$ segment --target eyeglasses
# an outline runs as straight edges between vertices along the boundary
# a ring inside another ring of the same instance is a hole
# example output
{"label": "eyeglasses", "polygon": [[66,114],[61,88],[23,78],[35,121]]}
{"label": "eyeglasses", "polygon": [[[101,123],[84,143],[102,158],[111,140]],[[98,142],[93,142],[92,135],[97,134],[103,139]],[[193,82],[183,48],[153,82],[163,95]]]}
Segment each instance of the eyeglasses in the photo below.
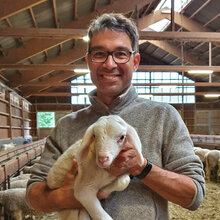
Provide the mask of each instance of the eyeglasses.
{"label": "eyeglasses", "polygon": [[123,64],[128,62],[130,59],[131,55],[135,53],[135,51],[121,50],[110,51],[96,50],[90,50],[89,53],[91,57],[92,62],[101,63],[105,63],[108,58],[109,54],[110,55],[112,56],[115,63]]}

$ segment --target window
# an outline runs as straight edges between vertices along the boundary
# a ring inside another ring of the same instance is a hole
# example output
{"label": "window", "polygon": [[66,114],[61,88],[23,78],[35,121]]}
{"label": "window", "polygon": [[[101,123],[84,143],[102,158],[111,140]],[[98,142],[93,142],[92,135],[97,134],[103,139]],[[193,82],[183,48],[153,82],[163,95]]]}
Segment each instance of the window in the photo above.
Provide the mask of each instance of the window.
{"label": "window", "polygon": [[37,127],[40,128],[51,128],[55,127],[55,112],[37,112]]}
{"label": "window", "polygon": [[[149,99],[160,102],[164,102],[172,104],[189,103],[195,103],[195,96],[191,94],[195,92],[195,86],[183,86],[173,84],[175,83],[189,83],[191,84],[195,82],[185,76],[183,79],[182,75],[177,72],[146,72],[140,71],[142,72],[134,72],[133,75],[132,82],[135,86],[136,90],[140,97],[148,98]],[[91,84],[90,73],[85,75],[81,76],[74,80],[72,80],[72,83],[77,83],[77,85],[71,86],[71,91],[73,94],[71,101],[72,104],[79,105],[89,105],[90,103],[89,99],[87,94],[95,88],[95,86]],[[163,85],[163,83],[168,83],[171,85]],[[162,85],[151,85],[155,83]],[[189,93],[189,95],[186,94]]]}

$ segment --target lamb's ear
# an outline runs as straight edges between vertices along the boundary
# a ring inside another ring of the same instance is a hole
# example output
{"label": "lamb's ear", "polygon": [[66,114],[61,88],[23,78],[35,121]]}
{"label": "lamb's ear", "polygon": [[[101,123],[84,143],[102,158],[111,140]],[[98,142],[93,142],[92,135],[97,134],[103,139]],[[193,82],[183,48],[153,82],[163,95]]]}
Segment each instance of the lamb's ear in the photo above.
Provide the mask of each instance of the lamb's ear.
{"label": "lamb's ear", "polygon": [[132,126],[128,125],[127,126],[127,133],[126,137],[128,141],[137,151],[140,163],[144,164],[144,159],[142,153],[142,145],[139,137],[136,131]]}
{"label": "lamb's ear", "polygon": [[81,151],[79,157],[80,160],[84,158],[88,153],[90,145],[93,141],[94,140],[93,133],[93,125],[91,125],[86,131],[82,139],[81,146]]}

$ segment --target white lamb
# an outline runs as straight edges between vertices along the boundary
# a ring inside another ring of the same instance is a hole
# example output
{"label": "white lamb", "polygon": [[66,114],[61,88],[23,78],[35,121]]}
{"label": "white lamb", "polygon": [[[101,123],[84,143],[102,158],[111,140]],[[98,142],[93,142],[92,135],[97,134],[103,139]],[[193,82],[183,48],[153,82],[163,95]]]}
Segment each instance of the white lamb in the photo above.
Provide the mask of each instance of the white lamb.
{"label": "white lamb", "polygon": [[218,168],[217,177],[217,181],[220,182],[220,159],[219,157],[218,164]]}
{"label": "white lamb", "polygon": [[214,178],[216,178],[218,180],[217,172],[218,168],[218,162],[220,158],[220,151],[218,150],[211,150],[206,156],[206,177],[207,181],[210,181],[211,177],[211,173],[213,174]]}
{"label": "white lamb", "polygon": [[36,215],[43,215],[43,213],[40,213],[30,209],[26,203],[25,198],[26,192],[26,188],[16,188],[14,189],[10,189],[2,191],[0,191],[0,205],[4,206],[4,209],[7,215],[11,216],[16,220],[21,220],[27,215],[35,216]]}
{"label": "white lamb", "polygon": [[15,147],[17,145],[12,142],[8,144],[3,144],[0,149],[0,151],[4,151],[9,150]]}
{"label": "white lamb", "polygon": [[31,174],[31,171],[33,167],[33,165],[29,166],[25,165],[27,166],[24,166],[23,170],[22,168],[22,173],[25,174]]}
{"label": "white lamb", "polygon": [[11,182],[19,180],[22,180],[29,179],[31,175],[32,174],[21,174],[15,177],[13,177],[10,179],[10,183]]}
{"label": "white lamb", "polygon": [[109,168],[114,160],[122,149],[126,138],[136,149],[139,157],[141,165],[145,162],[141,152],[142,146],[137,133],[134,128],[129,125],[120,117],[115,115],[104,116],[88,128],[82,140],[77,141],[77,142],[69,147],[58,159],[50,170],[47,179],[48,186],[52,189],[59,188],[66,174],[71,168],[73,164],[72,159],[76,158],[78,165],[78,174],[75,179],[73,184],[74,190],[74,195],[77,200],[81,202],[85,209],[79,210],[65,210],[60,212],[61,218],[67,220],[74,219],[86,220],[90,219],[89,214],[93,220],[113,220],[103,209],[97,197],[97,192],[100,190],[109,195],[112,191],[121,191],[125,189],[130,182],[130,178],[128,174],[117,177],[110,175],[105,168]]}
{"label": "white lamb", "polygon": [[201,148],[200,149],[196,149],[195,152],[196,155],[199,156],[200,160],[205,164],[206,156],[208,152],[209,154],[210,150],[209,149]]}
{"label": "white lamb", "polygon": [[12,181],[10,183],[10,188],[26,188],[26,187],[28,180],[29,179],[22,179],[24,180],[20,180]]}

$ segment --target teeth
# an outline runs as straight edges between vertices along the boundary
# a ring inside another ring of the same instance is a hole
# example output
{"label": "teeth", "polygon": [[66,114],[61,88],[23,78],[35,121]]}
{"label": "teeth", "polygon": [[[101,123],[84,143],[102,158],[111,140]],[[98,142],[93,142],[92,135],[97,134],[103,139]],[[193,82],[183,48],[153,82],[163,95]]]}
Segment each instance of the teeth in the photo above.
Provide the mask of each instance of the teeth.
{"label": "teeth", "polygon": [[116,76],[111,76],[103,75],[103,78],[108,79],[114,79],[115,77]]}

